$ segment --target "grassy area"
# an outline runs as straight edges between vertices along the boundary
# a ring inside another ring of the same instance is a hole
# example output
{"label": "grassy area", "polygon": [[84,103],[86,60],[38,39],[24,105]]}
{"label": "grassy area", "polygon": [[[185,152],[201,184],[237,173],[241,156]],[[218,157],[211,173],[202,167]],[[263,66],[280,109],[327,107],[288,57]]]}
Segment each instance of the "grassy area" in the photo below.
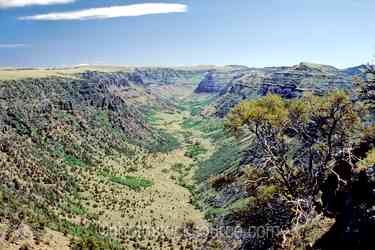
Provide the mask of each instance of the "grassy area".
{"label": "grassy area", "polygon": [[65,212],[77,215],[83,215],[87,213],[87,209],[80,204],[78,203],[70,202],[66,201],[66,202],[60,204],[60,208],[64,210]]}
{"label": "grassy area", "polygon": [[[152,128],[156,136],[156,140],[152,143],[148,145],[145,145],[145,148],[149,151],[153,153],[159,152],[164,153],[172,151],[180,147],[180,143],[178,139],[174,134],[167,130],[167,128],[168,124],[165,124],[165,120],[164,122],[162,118],[157,115],[161,113],[159,113],[155,111],[148,111],[145,117],[148,123]],[[175,122],[173,121],[169,121],[167,122],[172,124]],[[172,115],[167,115],[168,117]]]}
{"label": "grassy area", "polygon": [[211,207],[205,211],[205,218],[209,220],[216,217],[217,216],[222,214],[225,213],[225,209],[223,208],[215,208]]}
{"label": "grassy area", "polygon": [[86,165],[84,161],[80,159],[73,155],[69,154],[66,153],[63,145],[58,145],[53,151],[54,154],[62,158],[63,162],[68,165],[72,167],[83,167]]}
{"label": "grassy area", "polygon": [[102,127],[107,128],[111,127],[111,124],[109,118],[108,113],[103,111],[98,111],[95,115],[95,119],[94,119],[97,124],[98,124]]}
{"label": "grassy area", "polygon": [[139,191],[139,190],[147,188],[152,186],[153,184],[153,182],[145,179],[141,177],[125,176],[114,176],[110,178],[111,181],[115,183],[127,186],[132,189],[135,190]]}
{"label": "grassy area", "polygon": [[203,133],[206,138],[210,139],[214,142],[219,141],[217,140],[225,137],[224,128],[222,120],[216,118],[210,117],[205,117],[200,114],[216,97],[193,96],[192,98],[187,101],[180,101],[177,105],[177,109],[190,112],[190,116],[184,118],[182,124],[182,128],[188,131],[191,130],[197,130]]}
{"label": "grassy area", "polygon": [[158,132],[158,137],[155,143],[149,144],[150,145],[145,145],[145,148],[151,152],[160,152],[164,153],[172,151],[176,149],[180,146],[180,144],[177,138],[173,135],[167,132],[166,130],[162,129],[158,129],[157,134]]}
{"label": "grassy area", "polygon": [[67,165],[74,166],[83,167],[85,165],[83,161],[71,155],[65,155],[64,157],[64,161]]}
{"label": "grassy area", "polygon": [[195,159],[201,155],[207,153],[207,149],[203,147],[203,146],[198,143],[195,143],[195,144],[188,146],[187,151],[186,149],[185,156],[186,156],[190,158]]}
{"label": "grassy area", "polygon": [[206,134],[209,134],[220,131],[223,131],[224,127],[223,128],[223,123],[222,121],[215,118],[209,118],[197,116],[193,117],[185,118],[182,124],[183,128],[188,129],[196,129]]}
{"label": "grassy area", "polygon": [[195,174],[195,179],[200,182],[206,180],[208,177],[217,175],[221,173],[235,164],[240,158],[240,154],[241,150],[237,144],[233,142],[233,139],[229,138],[224,141],[213,154],[210,158],[206,160],[199,163],[199,167]]}
{"label": "grassy area", "polygon": [[211,103],[212,103],[215,98],[215,97],[198,96],[194,96],[187,100],[183,100],[179,101],[176,105],[176,108],[181,111],[190,111],[191,115],[193,116],[197,116]]}
{"label": "grassy area", "polygon": [[152,110],[148,110],[150,111],[146,112],[145,117],[146,120],[151,126],[155,126],[159,124],[160,120],[157,116],[156,113],[156,111]]}

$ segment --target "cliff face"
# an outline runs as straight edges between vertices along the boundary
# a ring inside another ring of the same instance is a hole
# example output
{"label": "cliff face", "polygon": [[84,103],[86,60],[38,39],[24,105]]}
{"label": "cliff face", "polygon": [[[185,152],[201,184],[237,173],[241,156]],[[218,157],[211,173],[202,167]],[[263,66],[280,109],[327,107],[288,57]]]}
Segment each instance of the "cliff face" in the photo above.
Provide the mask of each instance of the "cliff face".
{"label": "cliff face", "polygon": [[101,85],[116,85],[119,87],[125,87],[130,82],[134,84],[140,85],[161,84],[174,84],[180,82],[187,81],[191,81],[195,77],[202,77],[207,71],[206,69],[192,68],[188,69],[168,68],[148,68],[135,68],[131,70],[127,71],[123,71],[107,73],[103,72],[94,71],[90,71],[79,74],[79,77],[97,82]]}
{"label": "cliff face", "polygon": [[240,76],[249,69],[247,67],[243,66],[231,65],[233,66],[227,66],[220,68],[216,68],[211,70],[206,74],[204,78],[199,84],[195,91],[197,93],[211,93],[216,94],[222,92],[232,80]]}
{"label": "cliff face", "polygon": [[218,83],[215,75],[211,72],[209,72],[205,77],[199,84],[198,86],[195,90],[196,93],[216,93],[220,92],[223,88],[224,87],[222,84]]}
{"label": "cliff face", "polygon": [[138,68],[130,75],[133,77],[142,79],[144,84],[153,84],[157,83],[168,84],[173,84],[184,81],[191,81],[192,78],[197,77],[202,77],[207,71],[206,69],[192,68],[188,69],[170,68]]}
{"label": "cliff face", "polygon": [[[280,95],[288,99],[301,97],[305,92],[309,92],[320,95],[331,90],[342,89],[350,90],[352,86],[352,79],[353,75],[360,74],[361,71],[356,68],[349,70],[340,70],[330,66],[305,63],[301,63],[292,67],[277,67],[257,69],[247,69],[235,75],[231,75],[227,74],[227,83],[224,87],[222,83],[219,88],[211,88],[213,80],[209,81],[202,81],[202,86],[197,87],[197,92],[219,93],[219,97],[217,101],[214,105],[214,114],[220,117],[224,117],[229,111],[233,107],[242,100],[254,98],[258,96],[263,96],[271,93]],[[206,91],[208,90],[217,90],[215,91]]]}

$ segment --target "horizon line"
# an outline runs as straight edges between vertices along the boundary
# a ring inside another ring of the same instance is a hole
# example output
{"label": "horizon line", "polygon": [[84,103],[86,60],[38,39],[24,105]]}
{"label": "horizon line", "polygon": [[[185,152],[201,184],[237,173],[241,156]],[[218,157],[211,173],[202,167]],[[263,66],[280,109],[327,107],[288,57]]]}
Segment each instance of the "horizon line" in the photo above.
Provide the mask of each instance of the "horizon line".
{"label": "horizon line", "polygon": [[191,67],[229,67],[231,66],[246,67],[250,69],[257,69],[277,67],[291,67],[296,66],[302,64],[306,64],[319,65],[324,66],[333,67],[337,69],[344,69],[366,65],[371,63],[353,64],[349,66],[339,67],[331,64],[319,63],[302,61],[296,64],[275,65],[261,66],[251,66],[244,64],[235,64],[231,63],[227,64],[99,64],[101,63],[95,64],[89,64],[55,65],[46,65],[24,66],[0,66],[0,70],[33,70],[42,69],[46,70],[61,69],[79,68],[90,67],[108,67],[131,68],[139,68],[143,67],[156,68],[168,68]]}

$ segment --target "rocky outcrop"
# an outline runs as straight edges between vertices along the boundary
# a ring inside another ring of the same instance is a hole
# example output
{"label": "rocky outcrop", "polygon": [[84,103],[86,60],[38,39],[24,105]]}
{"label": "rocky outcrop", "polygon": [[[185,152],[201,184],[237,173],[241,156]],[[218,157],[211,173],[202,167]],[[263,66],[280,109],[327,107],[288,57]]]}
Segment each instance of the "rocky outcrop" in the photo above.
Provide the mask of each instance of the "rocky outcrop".
{"label": "rocky outcrop", "polygon": [[199,84],[195,90],[195,93],[208,93],[215,94],[223,92],[232,81],[232,80],[237,78],[241,76],[250,69],[248,67],[235,65],[231,65],[220,68],[216,68],[210,71],[206,74],[204,78]]}
{"label": "rocky outcrop", "polygon": [[[214,103],[214,112],[216,116],[223,117],[229,112],[229,110],[242,100],[255,98],[259,96],[263,96],[271,93],[280,95],[288,99],[301,97],[306,91],[314,94],[321,95],[329,91],[340,89],[351,90],[352,86],[352,79],[353,75],[361,73],[360,67],[344,70],[337,69],[331,66],[307,63],[302,63],[291,67],[278,67],[255,69],[244,69],[238,74],[227,74],[228,82],[224,87],[220,88],[219,97],[216,103]],[[202,86],[198,86],[197,90],[213,89],[207,81]]]}
{"label": "rocky outcrop", "polygon": [[288,99],[295,98],[303,96],[303,90],[298,88],[295,84],[288,84],[284,85],[278,84],[263,84],[260,88],[259,94],[263,96],[264,96],[271,93],[272,94],[277,94],[283,97]]}
{"label": "rocky outcrop", "polygon": [[217,80],[215,75],[213,72],[209,72],[199,84],[197,88],[195,89],[195,93],[217,93],[221,91],[225,86],[217,82]]}
{"label": "rocky outcrop", "polygon": [[368,69],[366,65],[359,65],[361,66],[352,67],[345,69],[342,71],[343,73],[348,75],[349,76],[360,76],[364,78],[366,73]]}
{"label": "rocky outcrop", "polygon": [[133,77],[142,79],[145,84],[153,84],[157,83],[162,84],[174,84],[183,81],[191,81],[193,77],[198,76],[203,76],[207,71],[204,69],[190,69],[168,68],[160,68],[154,67],[156,68],[136,68],[133,73]]}
{"label": "rocky outcrop", "polygon": [[81,74],[80,77],[86,80],[92,81],[92,85],[95,85],[100,88],[104,88],[110,86],[122,87],[126,87],[129,86],[129,82],[134,80],[130,77],[130,74],[128,73],[119,72],[115,73],[105,73],[94,71],[89,71]]}
{"label": "rocky outcrop", "polygon": [[87,79],[97,83],[101,86],[107,87],[110,85],[118,87],[126,87],[131,83],[139,85],[164,84],[174,84],[180,82],[189,82],[195,77],[203,77],[207,70],[208,69],[192,68],[183,69],[177,68],[171,68],[149,67],[139,67],[141,68],[136,68],[126,71],[112,72],[108,72],[89,71],[79,74],[79,78]]}

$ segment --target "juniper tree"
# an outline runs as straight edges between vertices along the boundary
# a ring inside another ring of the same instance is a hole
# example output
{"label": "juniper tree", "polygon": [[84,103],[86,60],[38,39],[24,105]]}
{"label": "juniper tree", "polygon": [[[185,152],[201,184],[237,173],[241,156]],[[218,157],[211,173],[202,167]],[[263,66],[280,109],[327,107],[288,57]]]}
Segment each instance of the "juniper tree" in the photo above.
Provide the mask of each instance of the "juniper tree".
{"label": "juniper tree", "polygon": [[[375,231],[372,208],[375,203],[373,172],[375,161],[375,126],[363,121],[360,114],[361,109],[356,108],[360,102],[353,102],[352,97],[343,92],[334,92],[322,97],[309,95],[301,98],[287,101],[276,95],[270,95],[254,100],[248,100],[241,103],[230,112],[226,119],[225,127],[237,135],[247,135],[248,146],[256,149],[250,151],[256,155],[252,169],[247,176],[249,188],[253,204],[246,214],[241,214],[241,218],[249,218],[253,224],[254,214],[258,217],[271,209],[271,215],[284,208],[281,216],[287,218],[292,213],[291,223],[284,219],[284,225],[295,230],[281,232],[282,238],[291,233],[297,234],[301,224],[310,228],[317,212],[322,212],[326,216],[335,218],[336,223],[331,232],[327,233],[316,245],[318,249],[331,249],[338,242],[342,242],[342,246],[348,246],[352,249],[359,249],[372,239],[365,232]],[[263,203],[259,193],[260,188],[272,186],[276,193],[272,192],[273,200],[268,199]],[[369,101],[364,107],[371,109],[373,102]],[[278,223],[278,221],[265,219],[264,223]],[[304,233],[295,237],[300,240]],[[371,82],[367,81],[367,86],[371,86]],[[365,100],[371,100],[369,94]]]}
{"label": "juniper tree", "polygon": [[375,115],[375,66],[373,65],[367,65],[365,73],[366,76],[365,79],[361,79],[357,77],[354,78],[354,81],[356,84],[358,94],[358,98],[365,106],[365,108],[369,110],[372,115]]}
{"label": "juniper tree", "polygon": [[349,96],[342,92],[335,92],[326,97],[308,96],[298,100],[284,101],[280,96],[271,95],[255,100],[244,101],[232,110],[226,121],[226,127],[232,131],[247,130],[253,143],[258,145],[263,154],[261,167],[275,173],[279,177],[278,181],[285,187],[285,194],[295,198],[299,198],[318,193],[318,184],[323,182],[327,172],[333,171],[331,167],[336,158],[345,151],[350,151],[352,147],[351,142],[355,135],[354,131],[358,123],[359,118],[355,112]]}

